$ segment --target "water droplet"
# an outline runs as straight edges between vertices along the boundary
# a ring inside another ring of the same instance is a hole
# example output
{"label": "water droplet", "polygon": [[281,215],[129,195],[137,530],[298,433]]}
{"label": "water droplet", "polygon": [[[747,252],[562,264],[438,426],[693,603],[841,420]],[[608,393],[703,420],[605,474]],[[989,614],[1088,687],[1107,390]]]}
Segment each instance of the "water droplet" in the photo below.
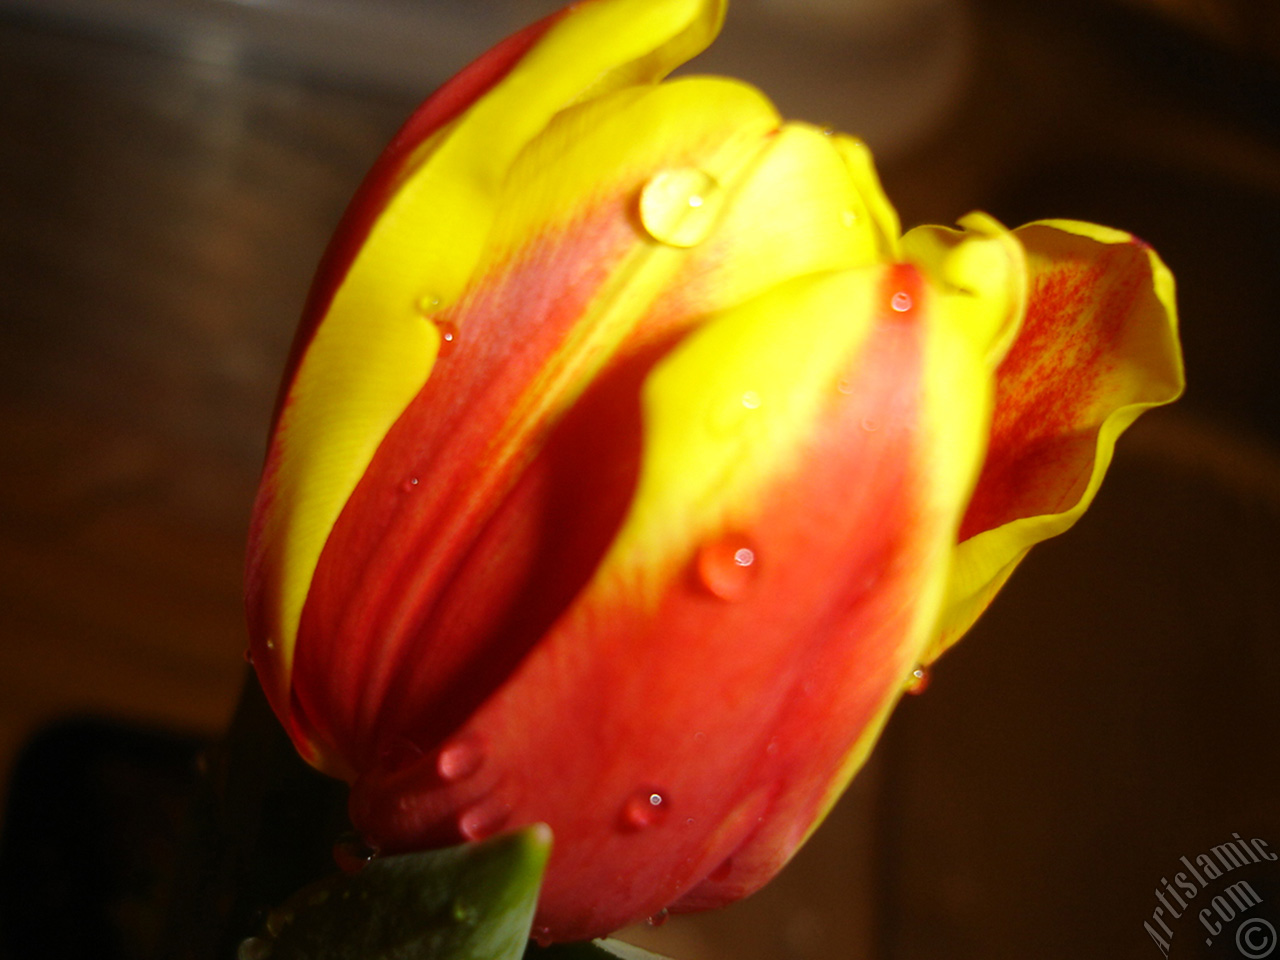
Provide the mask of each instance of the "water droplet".
{"label": "water droplet", "polygon": [[478,740],[469,736],[464,736],[442,748],[437,758],[436,769],[441,779],[448,783],[457,782],[470,776],[476,772],[484,761],[484,755]]}
{"label": "water droplet", "polygon": [[638,831],[654,825],[666,817],[669,805],[661,793],[651,789],[642,789],[631,795],[623,805],[620,816],[620,822],[623,829],[630,831]]}
{"label": "water droplet", "polygon": [[826,137],[830,137],[835,135],[835,130],[833,126],[825,125],[821,127],[821,134]]}
{"label": "water droplet", "polygon": [[639,201],[639,217],[646,231],[659,242],[678,247],[692,247],[705,239],[713,227],[719,205],[720,187],[711,175],[696,168],[688,167],[662,171],[651,178],[641,190]]}
{"label": "water droplet", "polygon": [[467,841],[479,841],[491,836],[504,826],[510,815],[510,808],[505,804],[491,798],[480,802],[464,811],[459,817],[458,830]]}
{"label": "water droplet", "polygon": [[696,560],[698,577],[707,590],[721,599],[732,601],[744,598],[758,573],[759,559],[754,547],[745,537],[731,533],[707,544],[698,553]]}
{"label": "water droplet", "polygon": [[872,418],[864,418],[861,422],[862,429],[868,432],[876,432],[879,428],[879,423]]}
{"label": "water droplet", "polygon": [[404,493],[411,493],[419,486],[419,477],[409,477],[401,484],[401,488]]}
{"label": "water droplet", "polygon": [[732,871],[733,867],[733,857],[728,857],[723,861],[708,875],[708,879],[717,883],[726,880]]}
{"label": "water droplet", "polygon": [[911,295],[903,290],[893,293],[890,303],[893,310],[897,312],[905,312],[911,309],[913,305],[913,301]]}
{"label": "water droplet", "polygon": [[379,852],[378,848],[367,843],[357,835],[348,835],[341,838],[334,844],[332,853],[335,863],[342,872],[351,875],[357,874],[377,856]]}
{"label": "water droplet", "polygon": [[847,209],[842,212],[841,216],[842,222],[845,227],[852,227],[859,221],[859,216],[857,212],[851,209]]}
{"label": "water droplet", "polygon": [[647,918],[645,922],[648,927],[653,928],[657,928],[663,926],[669,918],[669,910],[664,907],[656,913]]}
{"label": "water droplet", "polygon": [[543,925],[532,928],[531,937],[538,946],[544,948],[549,947],[553,941],[551,936],[550,927]]}
{"label": "water droplet", "polygon": [[265,645],[268,650],[274,650],[276,645],[275,640],[271,638],[268,638]]}
{"label": "water droplet", "polygon": [[254,661],[253,654],[251,649],[247,647],[243,653],[243,657],[244,661],[248,664],[253,665]]}
{"label": "water droplet", "polygon": [[474,925],[479,917],[479,913],[477,909],[462,898],[459,897],[454,899],[451,905],[451,914],[453,918],[457,923],[469,925]]}
{"label": "water droplet", "polygon": [[439,310],[441,303],[440,297],[434,294],[428,293],[422,295],[416,300],[415,305],[418,312],[424,317],[429,319]]}
{"label": "water droplet", "polygon": [[837,382],[837,389],[841,394],[848,395],[853,394],[853,386],[850,380],[843,378]]}
{"label": "water droplet", "polygon": [[760,396],[754,391],[747,391],[743,393],[741,400],[742,406],[751,410],[757,409],[760,405]]}
{"label": "water droplet", "polygon": [[926,667],[922,665],[917,665],[912,671],[906,689],[906,693],[914,695],[918,695],[924,692],[928,687],[930,680],[930,675]]}
{"label": "water droplet", "polygon": [[272,944],[267,938],[257,937],[250,937],[240,942],[237,952],[237,960],[266,960],[272,952]]}
{"label": "water droplet", "polygon": [[442,320],[433,320],[440,337],[437,357],[445,357],[457,344],[459,335],[457,326],[450,322]]}

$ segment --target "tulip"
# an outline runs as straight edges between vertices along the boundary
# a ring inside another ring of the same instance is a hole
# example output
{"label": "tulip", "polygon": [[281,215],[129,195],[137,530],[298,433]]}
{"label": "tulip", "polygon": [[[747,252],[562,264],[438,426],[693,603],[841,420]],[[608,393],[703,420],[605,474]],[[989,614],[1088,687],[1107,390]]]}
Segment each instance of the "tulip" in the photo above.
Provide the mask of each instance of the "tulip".
{"label": "tulip", "polygon": [[322,261],[289,362],[253,520],[246,582],[253,660],[274,710],[309,763],[351,783],[351,820],[370,842],[387,851],[435,848],[545,821],[555,838],[533,931],[543,941],[591,938],[652,914],[720,906],[760,888],[806,839],[856,770],[913,674],[963,633],[1033,544],[1070,526],[1093,498],[1118,435],[1144,408],[1173,400],[1182,389],[1171,276],[1153,252],[1127,233],[1061,220],[1009,231],[980,213],[950,228],[900,229],[861,141],[802,123],[784,123],[760,92],[730,79],[662,77],[712,40],[724,13],[717,0],[587,0],[515,34],[426,100],[368,175]]}

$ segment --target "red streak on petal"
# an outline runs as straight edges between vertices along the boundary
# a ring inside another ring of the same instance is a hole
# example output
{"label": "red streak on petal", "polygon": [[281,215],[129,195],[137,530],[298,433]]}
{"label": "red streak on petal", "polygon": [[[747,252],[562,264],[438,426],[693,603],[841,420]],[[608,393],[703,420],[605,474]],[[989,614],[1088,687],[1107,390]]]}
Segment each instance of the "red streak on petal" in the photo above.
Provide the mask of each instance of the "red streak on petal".
{"label": "red streak on petal", "polygon": [[1093,262],[1074,260],[1040,273],[1035,279],[1022,332],[997,371],[996,406],[987,458],[975,493],[961,527],[960,540],[1019,518],[1061,512],[1076,501],[1091,475],[1099,422],[1098,404],[1108,377],[1115,371],[1114,353],[1146,277],[1124,264],[1139,249],[1135,244],[1113,247]]}

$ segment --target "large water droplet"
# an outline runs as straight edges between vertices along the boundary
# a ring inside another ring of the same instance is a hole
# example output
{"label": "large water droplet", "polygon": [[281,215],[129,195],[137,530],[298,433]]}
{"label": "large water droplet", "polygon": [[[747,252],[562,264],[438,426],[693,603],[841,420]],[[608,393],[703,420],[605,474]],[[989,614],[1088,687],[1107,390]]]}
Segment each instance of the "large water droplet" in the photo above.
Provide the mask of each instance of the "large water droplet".
{"label": "large water droplet", "polygon": [[928,687],[930,680],[930,675],[927,668],[922,665],[917,665],[911,672],[906,689],[907,694],[918,695],[924,692]]}
{"label": "large water droplet", "polygon": [[619,818],[622,828],[629,831],[638,831],[659,823],[667,814],[669,805],[663,794],[657,790],[641,789],[634,793],[624,802]]}
{"label": "large water droplet", "polygon": [[341,838],[334,844],[332,853],[335,863],[342,872],[352,875],[358,873],[378,855],[379,851],[377,847],[368,844],[356,835],[348,835]]}
{"label": "large water droplet", "polygon": [[474,737],[464,736],[443,747],[437,758],[436,769],[441,779],[448,783],[457,782],[474,774],[484,762],[484,755],[479,743]]}
{"label": "large water droplet", "polygon": [[639,216],[644,228],[655,239],[670,246],[691,247],[706,239],[712,228],[720,205],[721,189],[711,175],[696,168],[689,167],[662,171],[651,178],[641,190],[639,201]]}
{"label": "large water droplet", "polygon": [[473,841],[483,840],[497,832],[504,826],[510,815],[510,808],[505,804],[491,798],[482,801],[464,811],[459,817],[458,826],[459,831],[466,840]]}
{"label": "large water droplet", "polygon": [[758,573],[759,560],[754,547],[748,539],[739,534],[729,534],[704,545],[698,552],[696,563],[698,577],[707,590],[721,599],[731,601],[739,600],[746,596]]}

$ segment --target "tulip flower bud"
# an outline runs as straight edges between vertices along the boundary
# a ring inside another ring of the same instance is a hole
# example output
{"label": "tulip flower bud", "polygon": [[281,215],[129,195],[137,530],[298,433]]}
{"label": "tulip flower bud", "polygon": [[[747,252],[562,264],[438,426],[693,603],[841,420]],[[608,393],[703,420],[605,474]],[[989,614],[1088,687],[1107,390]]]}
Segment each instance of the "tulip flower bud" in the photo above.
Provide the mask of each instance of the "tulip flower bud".
{"label": "tulip flower bud", "polygon": [[351,819],[369,841],[390,852],[438,847],[544,821],[555,835],[534,929],[544,941],[592,938],[660,911],[705,909],[748,895],[774,875],[815,827],[857,768],[914,672],[964,632],[1033,543],[1068,528],[1093,498],[1117,436],[1142,409],[1175,399],[1182,387],[1170,275],[1151,251],[1128,235],[1082,223],[1049,221],[1010,232],[984,215],[903,235],[860,141],[781,118],[757,90],[723,78],[662,78],[712,40],[724,13],[717,0],[585,0],[503,42],[428,100],[387,150],[354,200],[320,267],[286,376],[250,534],[247,592],[254,662],[274,709],[309,762],[351,783]]}

